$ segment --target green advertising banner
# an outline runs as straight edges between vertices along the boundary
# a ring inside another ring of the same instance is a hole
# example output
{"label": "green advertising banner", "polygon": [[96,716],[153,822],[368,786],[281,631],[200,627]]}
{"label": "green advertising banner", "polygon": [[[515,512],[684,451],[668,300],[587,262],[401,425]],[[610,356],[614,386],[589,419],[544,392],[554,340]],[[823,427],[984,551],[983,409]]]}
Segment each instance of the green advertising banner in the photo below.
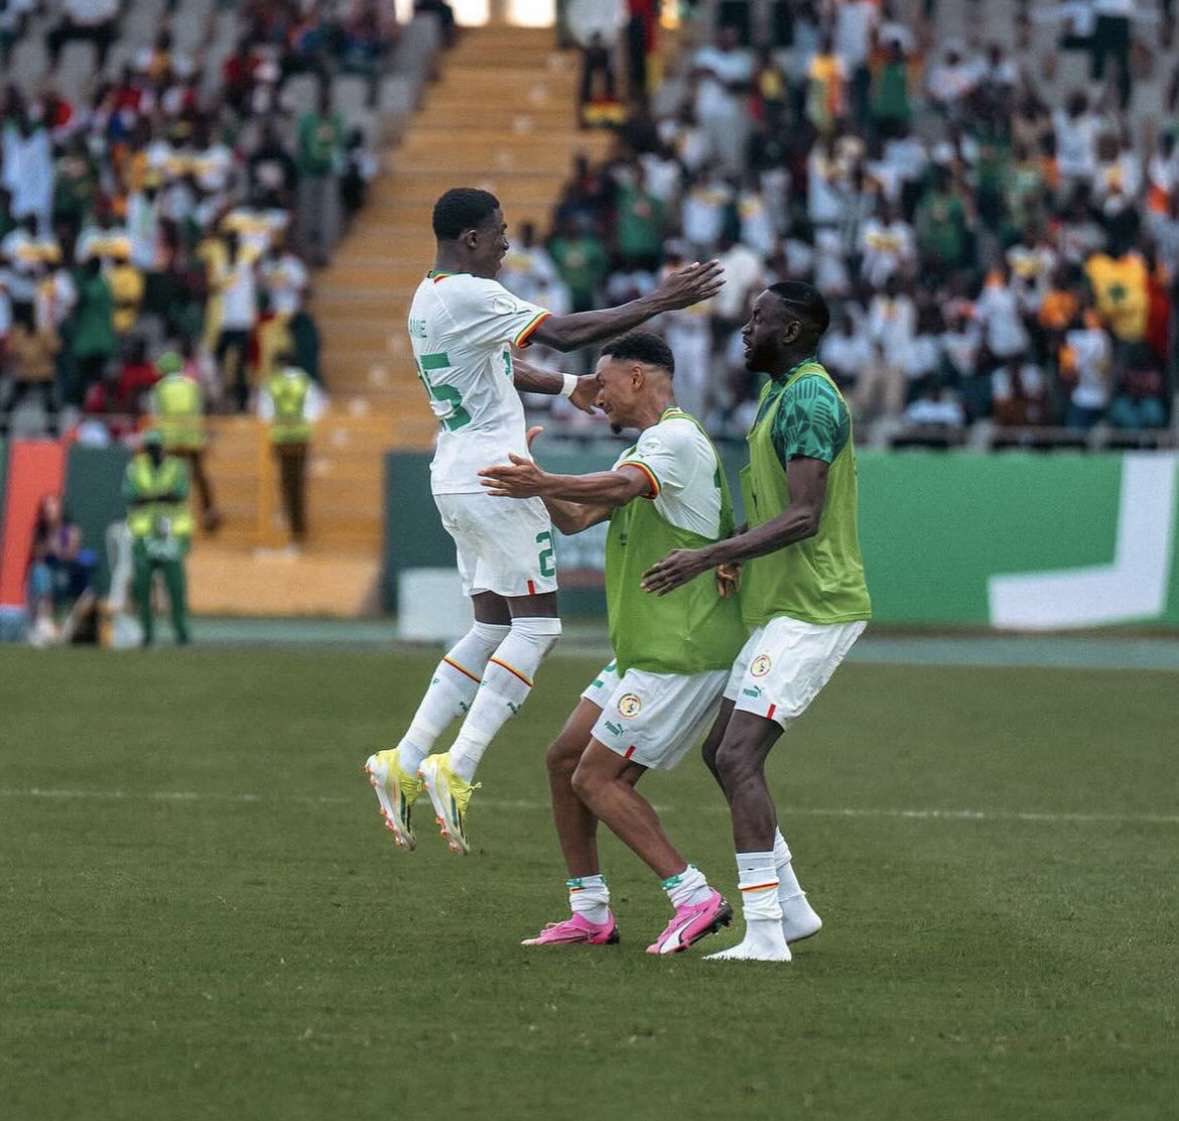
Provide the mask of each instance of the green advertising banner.
{"label": "green advertising banner", "polygon": [[96,584],[100,594],[106,594],[110,573],[105,537],[107,526],[125,517],[126,507],[122,493],[123,475],[131,454],[120,446],[97,448],[74,444],[69,449],[66,470],[65,503],[71,517],[80,526],[85,547],[93,549],[98,557]]}
{"label": "green advertising banner", "polygon": [[[1008,453],[860,452],[859,457],[861,539],[876,621],[893,625],[982,626],[1016,630],[1048,630],[1116,625],[1179,625],[1179,565],[1175,565],[1176,481],[1178,456],[1166,452],[1113,455]],[[392,452],[386,463],[386,605],[395,610],[397,574],[404,568],[453,566],[454,549],[440,525],[429,490],[428,455]],[[572,538],[557,537],[563,611],[574,616],[604,611],[601,579],[605,526]],[[549,470],[581,474],[610,466],[620,447],[608,444],[588,449],[555,445],[538,456]],[[732,480],[744,457],[743,445],[726,445],[721,451]]]}

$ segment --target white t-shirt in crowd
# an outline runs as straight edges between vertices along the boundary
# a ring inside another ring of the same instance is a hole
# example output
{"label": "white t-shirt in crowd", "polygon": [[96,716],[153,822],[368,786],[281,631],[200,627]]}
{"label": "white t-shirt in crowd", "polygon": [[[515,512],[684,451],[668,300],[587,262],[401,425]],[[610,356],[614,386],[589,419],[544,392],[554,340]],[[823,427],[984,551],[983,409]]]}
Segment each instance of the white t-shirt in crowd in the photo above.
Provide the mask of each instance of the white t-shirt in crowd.
{"label": "white t-shirt in crowd", "polygon": [[1028,346],[1028,336],[1022,321],[1018,296],[1011,287],[1000,285],[987,285],[976,304],[976,313],[984,327],[987,346],[996,357],[1006,358],[1022,352]]}
{"label": "white t-shirt in crowd", "polygon": [[695,67],[712,72],[700,79],[697,91],[695,108],[698,120],[704,121],[716,117],[729,115],[740,108],[740,100],[726,87],[726,83],[746,83],[752,80],[753,64],[750,55],[746,52],[739,50],[724,51],[712,46],[707,46],[697,51],[693,60]]}
{"label": "white t-shirt in crowd", "polygon": [[858,377],[872,365],[874,360],[873,348],[869,339],[863,332],[854,331],[847,335],[837,332],[828,333],[820,344],[819,357],[824,366],[838,379],[850,380]]}
{"label": "white t-shirt in crowd", "polygon": [[869,332],[873,341],[879,346],[886,363],[891,367],[904,368],[908,356],[909,346],[915,332],[916,310],[912,299],[903,294],[891,299],[881,292],[873,298],[869,311]]}
{"label": "white t-shirt in crowd", "polygon": [[1071,395],[1071,402],[1080,407],[1094,409],[1106,407],[1109,399],[1109,376],[1111,360],[1111,345],[1106,333],[1100,326],[1091,328],[1068,331],[1065,336],[1065,343],[1073,353],[1076,362],[1077,380]]}
{"label": "white t-shirt in crowd", "polygon": [[879,21],[879,7],[870,0],[845,0],[837,5],[834,35],[834,48],[850,74],[867,60],[871,41],[871,31]]}
{"label": "white t-shirt in crowd", "polygon": [[228,266],[228,275],[222,290],[222,328],[248,331],[254,326],[257,315],[256,256],[248,251],[239,251],[235,261]]}
{"label": "white t-shirt in crowd", "polygon": [[724,269],[724,285],[712,301],[714,313],[725,319],[733,320],[745,317],[750,292],[762,282],[764,265],[758,254],[743,244],[737,243],[718,258]]}
{"label": "white t-shirt in crowd", "polygon": [[276,259],[264,259],[261,268],[261,276],[270,299],[272,310],[283,316],[292,316],[300,310],[303,293],[308,285],[309,274],[305,265],[295,254],[287,252],[282,254]]}
{"label": "white t-shirt in crowd", "polygon": [[1099,129],[1099,122],[1096,116],[1085,112],[1074,119],[1062,110],[1057,110],[1052,118],[1056,140],[1057,162],[1061,176],[1077,178],[1092,176],[1096,168],[1096,141]]}
{"label": "white t-shirt in crowd", "polygon": [[433,411],[441,426],[430,474],[433,494],[484,492],[477,472],[488,465],[508,462],[509,451],[527,457],[524,410],[513,380],[511,345],[523,346],[549,311],[512,295],[498,281],[466,274],[436,274],[425,278],[417,289],[409,311],[408,328],[415,361]]}
{"label": "white t-shirt in crowd", "polygon": [[719,538],[722,500],[716,481],[718,459],[710,440],[692,420],[671,412],[653,426],[643,431],[636,445],[623,453],[615,464],[615,469],[629,463],[642,466],[658,490],[653,500],[658,514],[677,527],[713,539]]}

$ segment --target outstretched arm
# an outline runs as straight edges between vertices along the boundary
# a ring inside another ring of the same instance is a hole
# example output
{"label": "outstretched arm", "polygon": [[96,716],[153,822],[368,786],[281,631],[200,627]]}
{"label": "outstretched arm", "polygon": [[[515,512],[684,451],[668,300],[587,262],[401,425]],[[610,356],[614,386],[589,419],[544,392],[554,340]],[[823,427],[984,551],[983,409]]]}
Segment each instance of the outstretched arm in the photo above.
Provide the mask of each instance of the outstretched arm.
{"label": "outstretched arm", "polygon": [[687,307],[707,299],[719,292],[724,283],[722,266],[716,260],[691,265],[668,276],[654,292],[617,307],[548,317],[538,326],[532,336],[534,340],[561,351],[569,351],[625,333],[663,312]]}
{"label": "outstretched arm", "polygon": [[822,460],[797,456],[786,467],[791,500],[786,510],[779,516],[759,526],[701,549],[674,551],[645,573],[642,586],[646,591],[662,595],[674,590],[708,569],[766,555],[813,536],[818,532],[825,500],[829,464]]}
{"label": "outstretched arm", "polygon": [[[532,392],[552,396],[562,395],[567,375],[560,372],[544,370],[518,357],[512,357],[512,368],[514,385],[520,392]],[[597,391],[597,377],[591,374],[577,378],[575,387],[569,397],[573,404],[584,412],[593,413],[593,404]]]}
{"label": "outstretched arm", "polygon": [[610,518],[611,511],[610,507],[586,505],[549,498],[544,498],[544,503],[556,528],[564,535],[574,535]]}
{"label": "outstretched arm", "polygon": [[[654,491],[650,475],[638,467],[625,466],[617,470],[582,476],[558,475],[545,472],[532,459],[510,454],[510,464],[491,466],[480,471],[483,484],[494,497],[520,498],[541,497],[557,528],[565,534],[577,533],[608,518],[612,510],[639,496],[652,496]],[[529,448],[543,429],[535,426],[526,433]]]}

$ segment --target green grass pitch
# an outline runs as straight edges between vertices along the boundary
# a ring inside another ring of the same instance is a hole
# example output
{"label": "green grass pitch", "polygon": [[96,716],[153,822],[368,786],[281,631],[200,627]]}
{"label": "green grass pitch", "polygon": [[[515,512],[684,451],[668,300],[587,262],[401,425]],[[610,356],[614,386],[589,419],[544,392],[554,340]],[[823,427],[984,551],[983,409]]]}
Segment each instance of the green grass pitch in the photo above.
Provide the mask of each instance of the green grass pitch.
{"label": "green grass pitch", "polygon": [[[1179,1084],[1176,1055],[1179,678],[1167,673],[847,666],[773,755],[771,772],[800,874],[827,926],[785,966],[705,964],[700,951],[729,944],[729,932],[676,959],[652,960],[642,950],[668,916],[657,882],[612,839],[603,848],[624,941],[616,948],[526,951],[517,942],[564,912],[563,877],[546,809],[542,751],[597,664],[557,658],[544,667],[535,697],[490,751],[470,821],[475,853],[453,858],[421,815],[416,855],[394,849],[359,766],[406,724],[433,657],[315,650],[204,650],[124,654],[0,650],[0,654],[0,1114],[11,1121],[460,1117],[484,1121],[561,1117],[620,1119],[1138,1119],[1173,1117]],[[673,835],[718,886],[736,896],[726,814],[697,759],[644,781]],[[977,811],[979,816],[904,816],[904,810]]]}

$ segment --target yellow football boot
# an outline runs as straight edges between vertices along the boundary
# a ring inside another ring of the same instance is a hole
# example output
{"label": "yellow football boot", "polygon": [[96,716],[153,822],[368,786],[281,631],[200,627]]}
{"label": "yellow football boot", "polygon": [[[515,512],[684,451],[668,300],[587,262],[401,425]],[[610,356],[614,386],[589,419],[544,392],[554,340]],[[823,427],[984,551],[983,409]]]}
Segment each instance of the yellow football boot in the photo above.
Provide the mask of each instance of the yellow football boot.
{"label": "yellow football boot", "polygon": [[387,749],[369,757],[363,768],[378,798],[381,815],[397,846],[412,851],[416,846],[416,839],[411,822],[412,806],[422,793],[423,784],[420,778],[406,773],[400,766],[399,749]]}
{"label": "yellow football boot", "polygon": [[472,792],[479,786],[468,783],[451,770],[447,755],[437,754],[426,757],[418,771],[434,809],[437,822],[451,852],[462,855],[468,853],[470,848],[465,826],[465,821]]}

